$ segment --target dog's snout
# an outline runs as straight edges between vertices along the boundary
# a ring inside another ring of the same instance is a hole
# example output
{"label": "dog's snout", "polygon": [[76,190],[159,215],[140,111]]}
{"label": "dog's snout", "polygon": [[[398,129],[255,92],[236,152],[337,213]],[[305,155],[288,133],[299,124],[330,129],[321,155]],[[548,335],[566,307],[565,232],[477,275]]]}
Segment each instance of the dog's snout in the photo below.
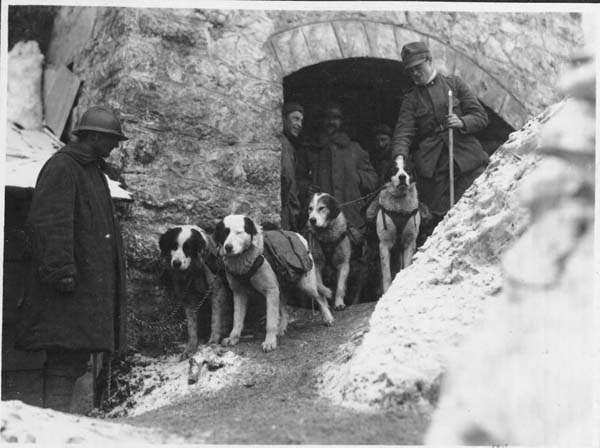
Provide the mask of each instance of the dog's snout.
{"label": "dog's snout", "polygon": [[233,248],[232,244],[229,243],[224,245],[224,248],[227,253],[230,253],[231,252]]}
{"label": "dog's snout", "polygon": [[180,268],[182,264],[181,261],[176,259],[172,261],[172,266],[175,268]]}
{"label": "dog's snout", "polygon": [[309,220],[312,225],[316,224],[316,219],[315,217],[311,217]]}
{"label": "dog's snout", "polygon": [[400,175],[399,176],[399,181],[403,183],[406,183],[407,177],[406,175],[402,174]]}

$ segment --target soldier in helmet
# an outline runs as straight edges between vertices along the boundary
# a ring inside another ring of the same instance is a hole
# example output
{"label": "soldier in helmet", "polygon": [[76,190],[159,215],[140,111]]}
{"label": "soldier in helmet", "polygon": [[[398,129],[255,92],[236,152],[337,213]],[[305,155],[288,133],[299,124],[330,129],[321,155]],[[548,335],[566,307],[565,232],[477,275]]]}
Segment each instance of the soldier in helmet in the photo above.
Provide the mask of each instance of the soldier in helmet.
{"label": "soldier in helmet", "polygon": [[69,143],[54,154],[45,164],[38,177],[25,229],[31,243],[32,267],[23,300],[17,338],[16,348],[23,350],[46,350],[46,363],[44,371],[44,406],[68,412],[74,385],[77,378],[85,373],[91,353],[98,352],[114,353],[124,349],[126,343],[125,326],[125,261],[120,229],[103,169],[104,161],[125,137],[122,132],[119,120],[111,110],[101,107],[93,107],[85,112],[73,133],[79,137],[79,141]]}

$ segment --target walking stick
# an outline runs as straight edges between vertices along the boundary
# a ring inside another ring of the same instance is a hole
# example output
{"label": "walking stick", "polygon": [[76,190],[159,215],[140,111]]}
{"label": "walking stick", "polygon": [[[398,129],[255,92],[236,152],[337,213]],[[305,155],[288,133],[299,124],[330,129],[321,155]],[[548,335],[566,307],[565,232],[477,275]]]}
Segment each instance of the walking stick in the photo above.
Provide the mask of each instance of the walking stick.
{"label": "walking stick", "polygon": [[[453,162],[454,158],[453,137],[453,128],[449,127],[448,131],[449,133],[449,171],[450,193],[450,207],[454,206],[454,169]],[[453,112],[452,108],[453,98],[452,90],[448,89],[448,115],[452,114]]]}

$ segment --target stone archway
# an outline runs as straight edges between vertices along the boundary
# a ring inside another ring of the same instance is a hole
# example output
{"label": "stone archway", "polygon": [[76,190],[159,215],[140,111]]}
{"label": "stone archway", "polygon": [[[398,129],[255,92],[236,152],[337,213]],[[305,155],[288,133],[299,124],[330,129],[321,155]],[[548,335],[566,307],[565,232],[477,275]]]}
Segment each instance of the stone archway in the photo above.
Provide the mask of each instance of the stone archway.
{"label": "stone archway", "polygon": [[407,29],[395,24],[365,20],[349,19],[309,23],[274,33],[269,39],[282,78],[304,67],[331,60],[364,57],[400,60],[400,52],[403,45],[408,42],[418,40],[426,42],[429,46],[436,65],[443,73],[460,75],[475,91],[480,100],[513,128],[518,129],[524,124],[529,114],[528,110],[515,94],[505,87],[494,77],[479,66],[475,60],[430,36]]}

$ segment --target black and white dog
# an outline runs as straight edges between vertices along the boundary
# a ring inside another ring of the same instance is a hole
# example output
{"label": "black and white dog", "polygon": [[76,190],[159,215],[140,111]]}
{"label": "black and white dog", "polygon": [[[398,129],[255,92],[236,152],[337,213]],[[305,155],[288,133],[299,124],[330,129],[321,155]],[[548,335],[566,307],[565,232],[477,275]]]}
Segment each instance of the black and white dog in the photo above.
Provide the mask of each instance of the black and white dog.
{"label": "black and white dog", "polygon": [[390,167],[385,177],[385,187],[379,194],[377,199],[378,209],[376,220],[376,226],[379,243],[379,248],[382,279],[382,293],[386,292],[398,270],[407,268],[411,264],[416,248],[416,243],[421,220],[416,182],[411,174],[411,170],[404,157],[398,156]]}
{"label": "black and white dog", "polygon": [[[266,337],[261,346],[266,353],[277,348],[277,336],[285,333],[288,321],[285,305],[281,300],[286,298],[280,294],[281,287],[272,266],[264,256],[264,238],[261,226],[245,215],[228,215],[218,223],[214,235],[224,267],[229,285],[233,292],[234,317],[232,330],[229,336],[223,340],[223,345],[236,345],[239,341],[244,324],[250,290],[254,289],[266,299]],[[327,325],[332,325],[334,320],[326,301],[318,292],[314,260],[310,270],[292,285],[296,290],[316,301]],[[302,236],[297,234],[307,251],[309,245]]]}
{"label": "black and white dog", "polygon": [[230,328],[231,320],[231,293],[224,280],[220,275],[216,274],[217,249],[211,237],[202,228],[192,225],[181,225],[169,229],[160,236],[159,243],[161,254],[167,261],[168,265],[167,271],[170,278],[174,294],[179,303],[183,303],[186,317],[188,337],[187,345],[182,355],[182,360],[195,353],[198,347],[198,312],[211,313],[211,328],[209,344],[220,342]]}

